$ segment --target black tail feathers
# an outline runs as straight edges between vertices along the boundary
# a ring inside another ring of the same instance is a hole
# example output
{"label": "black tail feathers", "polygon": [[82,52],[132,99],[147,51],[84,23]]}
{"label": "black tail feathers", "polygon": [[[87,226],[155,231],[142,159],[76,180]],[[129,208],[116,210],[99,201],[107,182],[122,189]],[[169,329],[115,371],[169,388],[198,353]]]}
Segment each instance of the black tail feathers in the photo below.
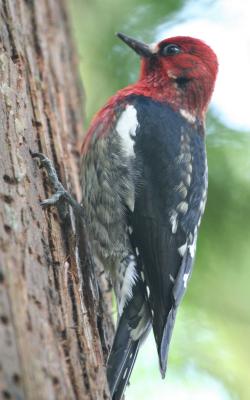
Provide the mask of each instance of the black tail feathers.
{"label": "black tail feathers", "polygon": [[108,361],[107,372],[107,376],[112,400],[119,400],[122,398],[123,394],[128,382],[136,359],[139,348],[140,340],[134,341],[130,338],[128,342],[121,343],[119,339],[114,342]]}
{"label": "black tail feathers", "polygon": [[138,279],[133,288],[133,293],[131,298],[125,306],[119,320],[117,329],[111,351],[108,359],[107,368],[107,377],[112,398],[112,400],[119,400],[121,399],[131,374],[137,355],[140,345],[151,326],[151,320],[150,313],[145,294],[145,290],[144,283]]}
{"label": "black tail feathers", "polygon": [[157,344],[159,359],[160,369],[162,377],[162,378],[166,378],[165,377],[167,366],[168,357],[169,349],[170,342],[172,335],[174,325],[176,316],[176,309],[172,308],[169,313],[166,324],[164,328],[163,333],[161,339]]}

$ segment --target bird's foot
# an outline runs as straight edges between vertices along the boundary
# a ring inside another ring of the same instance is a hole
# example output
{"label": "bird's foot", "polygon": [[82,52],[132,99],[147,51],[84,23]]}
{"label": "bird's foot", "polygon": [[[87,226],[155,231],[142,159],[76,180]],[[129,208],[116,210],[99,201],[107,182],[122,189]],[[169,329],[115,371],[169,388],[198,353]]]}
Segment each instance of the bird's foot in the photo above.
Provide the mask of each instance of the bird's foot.
{"label": "bird's foot", "polygon": [[[47,172],[50,183],[52,187],[55,192],[50,198],[46,199],[41,202],[41,206],[45,208],[52,206],[61,204],[64,202],[70,204],[76,214],[84,219],[84,210],[82,206],[78,203],[62,185],[58,178],[57,173],[50,159],[46,157],[43,153],[35,152],[34,153],[30,151],[32,158],[38,158],[40,161],[40,168],[44,168]],[[62,213],[65,214],[65,209]]]}

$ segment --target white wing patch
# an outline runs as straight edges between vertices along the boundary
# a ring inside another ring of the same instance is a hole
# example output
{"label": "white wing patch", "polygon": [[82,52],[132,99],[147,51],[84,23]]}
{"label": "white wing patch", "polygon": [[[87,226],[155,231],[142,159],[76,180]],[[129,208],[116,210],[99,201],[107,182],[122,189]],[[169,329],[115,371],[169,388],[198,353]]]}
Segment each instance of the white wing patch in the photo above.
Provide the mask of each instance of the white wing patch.
{"label": "white wing patch", "polygon": [[197,235],[197,229],[196,227],[194,234],[194,236],[192,244],[189,245],[189,251],[192,258],[196,257],[195,256],[196,249]]}
{"label": "white wing patch", "polygon": [[172,233],[175,234],[177,230],[178,224],[178,218],[177,220],[178,215],[176,211],[174,210],[173,209],[170,213],[170,223],[172,227]]}
{"label": "white wing patch", "polygon": [[180,114],[190,123],[195,123],[196,119],[196,117],[188,111],[184,109],[180,109]]}
{"label": "white wing patch", "polygon": [[183,245],[178,248],[179,254],[183,257],[186,251],[187,247],[187,243],[186,241]]}
{"label": "white wing patch", "polygon": [[122,113],[118,121],[116,128],[116,130],[120,137],[122,142],[122,146],[124,151],[126,155],[130,157],[134,157],[135,156],[134,149],[134,138],[136,134],[136,130],[139,125],[137,118],[137,111],[134,106],[130,105],[127,105],[125,110]]}
{"label": "white wing patch", "polygon": [[183,280],[184,288],[186,289],[187,288],[187,284],[189,276],[189,273],[185,273],[183,276]]}

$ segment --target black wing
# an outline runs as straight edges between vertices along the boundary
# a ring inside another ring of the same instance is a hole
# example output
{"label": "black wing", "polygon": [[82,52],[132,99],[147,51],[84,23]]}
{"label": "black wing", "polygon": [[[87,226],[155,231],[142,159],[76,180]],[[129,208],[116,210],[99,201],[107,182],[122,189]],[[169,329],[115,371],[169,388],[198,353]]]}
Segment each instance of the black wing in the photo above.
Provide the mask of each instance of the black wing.
{"label": "black wing", "polygon": [[157,344],[162,375],[165,375],[169,344],[175,320],[177,307],[183,296],[192,266],[195,248],[197,230],[205,201],[206,183],[206,159],[202,127],[191,125],[181,115],[173,111],[169,106],[141,97],[134,100],[133,104],[136,108],[139,126],[137,130],[134,149],[136,156],[136,164],[135,169],[140,171],[136,184],[136,194],[134,211],[130,217],[133,229],[132,242],[142,259],[145,277],[149,292],[149,300],[152,312],[154,333]]}

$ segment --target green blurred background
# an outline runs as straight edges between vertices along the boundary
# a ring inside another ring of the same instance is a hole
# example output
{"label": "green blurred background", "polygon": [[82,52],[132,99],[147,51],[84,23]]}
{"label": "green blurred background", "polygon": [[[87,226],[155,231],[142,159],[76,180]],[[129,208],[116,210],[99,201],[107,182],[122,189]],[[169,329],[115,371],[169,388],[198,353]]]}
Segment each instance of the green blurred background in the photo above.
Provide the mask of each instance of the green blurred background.
{"label": "green blurred background", "polygon": [[116,90],[134,81],[138,77],[139,60],[135,54],[114,36],[114,32],[121,31],[149,43],[178,33],[203,38],[217,51],[220,63],[220,74],[207,121],[207,146],[209,170],[209,190],[208,201],[199,236],[195,266],[188,290],[179,312],[172,340],[167,378],[162,382],[158,369],[157,354],[152,336],[148,338],[140,353],[131,378],[131,384],[126,393],[126,400],[159,400],[163,399],[186,400],[224,400],[231,399],[250,400],[250,292],[249,288],[250,274],[250,137],[249,98],[250,86],[247,71],[250,67],[250,55],[249,51],[250,35],[247,20],[249,1],[207,0],[196,1],[168,0],[71,0],[69,6],[79,55],[80,69],[86,93],[86,119],[87,125],[93,115]]}

